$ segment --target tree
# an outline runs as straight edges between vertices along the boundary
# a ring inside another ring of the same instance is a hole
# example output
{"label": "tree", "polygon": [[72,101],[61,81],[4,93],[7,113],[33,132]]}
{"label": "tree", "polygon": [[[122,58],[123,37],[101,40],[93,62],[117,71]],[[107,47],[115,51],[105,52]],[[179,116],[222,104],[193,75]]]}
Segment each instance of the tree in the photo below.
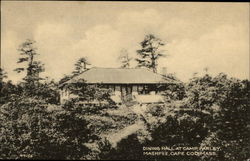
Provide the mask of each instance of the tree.
{"label": "tree", "polygon": [[7,78],[7,74],[1,67],[0,69],[0,83],[4,82],[3,81],[3,79]]}
{"label": "tree", "polygon": [[209,146],[220,146],[222,150],[221,151],[221,156],[218,160],[247,160],[250,156],[249,152],[250,144],[250,138],[249,134],[250,132],[249,121],[250,123],[249,114],[250,114],[249,109],[249,80],[240,80],[233,78],[227,78],[227,75],[221,74],[214,78],[214,80],[218,89],[217,103],[218,107],[217,112],[214,112],[213,119],[211,126],[211,132],[214,132],[216,138],[210,142]]}
{"label": "tree", "polygon": [[162,41],[162,40],[156,37],[152,34],[148,34],[150,35],[146,35],[145,39],[140,43],[142,48],[143,49],[137,50],[137,53],[139,56],[140,57],[135,60],[138,62],[138,67],[145,67],[150,69],[154,72],[157,72],[157,68],[158,64],[157,62],[160,57],[162,57],[166,56],[160,48],[160,47],[165,45]]}
{"label": "tree", "polygon": [[49,86],[46,84],[42,84],[39,88],[35,85],[34,93],[26,93],[26,90],[15,95],[12,95],[9,101],[0,106],[0,159],[78,159],[83,159],[89,150],[85,144],[86,143],[97,138],[90,129],[84,115],[84,108],[71,103],[66,104],[63,106],[52,105],[55,107],[60,107],[61,110],[53,111],[47,110],[51,105],[47,103],[50,102],[44,92],[45,92],[51,96],[53,91],[42,91],[47,89],[43,86]]}
{"label": "tree", "polygon": [[9,81],[8,82],[4,82],[0,83],[0,106],[5,103],[9,101],[11,100],[9,99],[13,96],[11,95],[14,95],[20,92],[18,87],[11,83],[13,82]]}
{"label": "tree", "polygon": [[6,81],[2,81],[6,78],[7,78],[7,74],[1,67],[0,69],[0,106],[5,103],[8,102],[11,97],[11,95],[15,94],[19,92],[17,88],[14,84],[13,85],[11,80]]}
{"label": "tree", "polygon": [[111,96],[110,92],[112,92],[108,89],[106,89],[102,88],[102,85],[98,85],[97,87],[88,85],[85,80],[81,79],[77,81],[79,82],[65,84],[65,87],[63,88],[67,88],[70,92],[70,93],[78,97],[73,98],[73,101],[77,102],[82,101],[90,101],[90,102],[95,100],[100,101],[100,102],[105,101],[108,103],[114,104],[110,97]]}
{"label": "tree", "polygon": [[195,77],[188,83],[186,88],[187,92],[187,97],[185,106],[191,109],[199,109],[209,114],[208,117],[201,117],[205,126],[203,126],[209,129],[208,134],[203,140],[201,145],[204,146],[217,147],[221,148],[217,156],[208,156],[204,157],[204,160],[214,161],[217,160],[225,160],[229,161],[238,160],[246,160],[250,157],[248,152],[250,146],[249,141],[250,139],[249,134],[250,130],[249,125],[249,112],[248,108],[249,88],[249,80],[239,80],[235,78],[227,78],[227,75],[220,73],[217,77],[212,77],[207,74],[202,77]]}
{"label": "tree", "polygon": [[72,77],[72,75],[64,75],[63,78],[60,79],[58,84],[61,84],[71,79]]}
{"label": "tree", "polygon": [[1,126],[0,135],[0,140],[1,144],[0,151],[0,158],[3,159],[40,159],[44,159],[50,150],[44,151],[44,148],[49,145],[48,135],[51,128],[52,123],[50,119],[52,119],[46,109],[48,104],[43,100],[36,99],[36,97],[28,97],[25,95],[16,95],[11,97],[11,100],[7,103],[1,106],[0,111],[0,115],[1,117],[0,122]]}
{"label": "tree", "polygon": [[66,104],[64,104],[62,111],[58,111],[55,116],[55,126],[52,128],[56,131],[53,134],[55,141],[55,150],[54,158],[59,159],[67,160],[70,159],[76,160],[77,159],[84,160],[87,154],[90,153],[91,149],[90,150],[86,144],[87,143],[92,143],[96,140],[101,139],[93,133],[90,128],[89,123],[86,119],[84,115],[85,115],[84,107],[80,105],[77,105],[73,102],[69,102]]}
{"label": "tree", "polygon": [[[103,155],[103,153],[100,157],[100,160],[145,160],[145,157],[141,154],[143,154],[142,146],[143,148],[143,146],[139,140],[137,134],[135,133],[128,136],[128,137],[123,139],[118,143],[116,148],[109,148],[109,145],[108,148],[109,152]],[[134,146],[131,146],[132,145]]]}
{"label": "tree", "polygon": [[130,66],[130,60],[131,62],[132,58],[130,58],[126,49],[123,49],[121,52],[120,57],[119,55],[118,59],[121,63],[121,68],[129,68]]}
{"label": "tree", "polygon": [[4,84],[3,79],[7,78],[7,74],[1,67],[0,70],[0,90],[2,90],[3,86],[3,82]]}
{"label": "tree", "polygon": [[34,45],[35,41],[33,40],[28,39],[20,45],[18,51],[20,51],[20,53],[21,57],[19,59],[17,63],[27,63],[27,67],[25,69],[24,67],[16,68],[15,71],[19,73],[23,71],[25,71],[27,72],[25,77],[24,79],[27,83],[31,83],[32,84],[35,82],[39,81],[41,79],[38,74],[44,71],[44,63],[43,65],[40,61],[36,61],[35,58],[38,54],[36,50],[38,49],[34,47]]}
{"label": "tree", "polygon": [[73,71],[73,75],[77,75],[81,73],[87,69],[87,65],[91,65],[87,59],[86,57],[83,57],[79,59],[78,60],[75,64],[75,70]]}

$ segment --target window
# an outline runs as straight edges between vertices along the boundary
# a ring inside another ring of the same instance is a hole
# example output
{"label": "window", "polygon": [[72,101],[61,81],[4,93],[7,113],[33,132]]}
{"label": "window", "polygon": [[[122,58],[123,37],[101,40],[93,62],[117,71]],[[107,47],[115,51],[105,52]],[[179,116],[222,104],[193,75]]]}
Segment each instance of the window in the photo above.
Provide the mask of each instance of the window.
{"label": "window", "polygon": [[149,94],[150,93],[150,89],[148,85],[138,85],[138,94]]}
{"label": "window", "polygon": [[149,94],[150,93],[150,89],[148,85],[144,85],[144,94]]}
{"label": "window", "polygon": [[143,86],[141,85],[136,86],[138,87],[138,94],[143,94]]}

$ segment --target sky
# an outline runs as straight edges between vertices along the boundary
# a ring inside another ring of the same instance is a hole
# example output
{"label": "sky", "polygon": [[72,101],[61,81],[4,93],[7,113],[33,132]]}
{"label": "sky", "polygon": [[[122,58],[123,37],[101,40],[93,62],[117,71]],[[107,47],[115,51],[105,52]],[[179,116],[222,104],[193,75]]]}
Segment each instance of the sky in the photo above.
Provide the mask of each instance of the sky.
{"label": "sky", "polygon": [[[87,57],[92,65],[91,67],[119,67],[120,63],[117,59],[123,49],[126,49],[131,57],[137,58],[136,50],[140,49],[140,43],[147,34],[153,34],[167,44],[162,48],[168,56],[159,60],[158,72],[165,66],[168,73],[174,73],[180,80],[185,81],[189,80],[196,71],[200,74],[204,74],[204,68],[208,68],[208,73],[212,75],[216,75],[222,71],[232,77],[243,79],[249,78],[249,3],[242,3],[216,2],[212,3],[204,2],[109,2],[57,1],[3,1],[1,4],[1,66],[8,74],[8,78],[14,82],[20,81],[25,74],[17,74],[14,69],[23,65],[16,63],[20,55],[17,50],[18,46],[27,39],[31,39],[35,40],[39,55],[37,59],[42,61],[45,65],[45,71],[42,76],[57,80],[63,77],[64,74],[70,74],[74,68],[74,63],[81,57]],[[132,66],[137,65],[133,61]]]}

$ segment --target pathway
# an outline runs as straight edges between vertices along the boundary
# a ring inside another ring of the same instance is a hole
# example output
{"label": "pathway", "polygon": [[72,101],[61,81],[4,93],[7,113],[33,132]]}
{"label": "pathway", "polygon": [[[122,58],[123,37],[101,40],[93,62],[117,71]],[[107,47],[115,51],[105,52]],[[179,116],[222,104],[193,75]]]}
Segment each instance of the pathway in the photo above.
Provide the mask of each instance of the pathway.
{"label": "pathway", "polygon": [[108,136],[107,137],[107,138],[110,142],[113,147],[116,147],[117,143],[123,139],[134,133],[139,130],[144,128],[144,124],[143,121],[139,120],[137,122],[132,125],[129,126],[124,128],[117,132]]}
{"label": "pathway", "polygon": [[[141,129],[145,128],[145,124],[143,120],[142,122],[142,118],[135,122],[135,123],[120,130],[119,131],[114,133],[107,136],[108,141],[109,140],[113,147],[116,147],[117,143],[123,139],[136,132]],[[144,109],[145,107],[140,106],[137,104],[130,107],[129,108],[130,110],[137,114],[139,118],[141,118],[144,112]]]}

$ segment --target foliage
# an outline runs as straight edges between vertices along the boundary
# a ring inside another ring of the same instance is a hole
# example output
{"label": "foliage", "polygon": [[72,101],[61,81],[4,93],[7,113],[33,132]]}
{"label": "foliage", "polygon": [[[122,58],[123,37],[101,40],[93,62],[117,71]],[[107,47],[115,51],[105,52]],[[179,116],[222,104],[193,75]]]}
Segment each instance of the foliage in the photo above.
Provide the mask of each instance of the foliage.
{"label": "foliage", "polygon": [[87,154],[88,154],[90,150],[85,144],[87,143],[91,143],[95,140],[100,139],[90,130],[89,126],[89,122],[85,119],[84,114],[84,108],[80,106],[75,106],[72,104],[65,104],[62,111],[57,112],[55,116],[56,120],[56,125],[55,123],[54,128],[56,132],[56,142],[59,148],[58,151],[60,154],[59,158],[68,159],[84,159]]}
{"label": "foliage", "polygon": [[5,70],[0,67],[0,84],[2,84],[3,80],[3,79],[7,78],[7,73],[4,71]]}
{"label": "foliage", "polygon": [[[201,77],[194,77],[185,87],[186,96],[180,101],[170,101],[164,105],[169,107],[152,106],[147,112],[151,114],[150,117],[144,116],[147,127],[150,137],[147,136],[146,142],[138,143],[139,146],[162,146],[201,147],[221,147],[220,151],[218,151],[216,156],[208,156],[204,155],[198,156],[177,156],[147,157],[148,159],[167,160],[165,159],[178,160],[194,160],[215,161],[220,160],[224,161],[245,160],[250,159],[249,147],[250,149],[250,141],[249,131],[250,133],[249,106],[248,102],[249,94],[249,80],[240,80],[233,78],[229,78],[224,74],[221,73],[215,77],[212,77],[207,74]],[[131,154],[117,150],[110,154],[120,153],[121,155],[126,154],[126,158],[139,158]],[[126,149],[128,145],[120,144],[120,149]],[[170,108],[169,104],[172,104]]]}
{"label": "foliage", "polygon": [[139,58],[136,59],[137,63],[138,63],[138,67],[145,67],[150,69],[154,72],[157,72],[157,68],[158,64],[157,62],[160,57],[162,57],[166,56],[160,48],[160,47],[165,45],[162,41],[162,40],[156,37],[152,34],[149,34],[145,36],[144,40],[140,43],[142,48],[143,49],[137,50],[137,55],[138,53]]}
{"label": "foliage", "polygon": [[67,88],[73,96],[74,95],[78,97],[72,99],[76,102],[83,101],[91,102],[95,101],[104,102],[109,104],[113,104],[115,103],[111,100],[110,95],[111,91],[108,89],[101,88],[102,86],[103,85],[94,86],[88,85],[85,80],[81,79],[77,81],[79,82],[65,84],[67,85],[63,88]]}
{"label": "foliage", "polygon": [[15,85],[10,81],[6,82],[2,82],[1,84],[0,93],[0,105],[1,105],[10,101],[10,100],[13,95],[16,95],[21,91],[23,90],[19,87],[21,86],[17,86]]}
{"label": "foliage", "polygon": [[216,99],[209,97],[209,104],[211,100],[215,103],[212,105],[218,108],[213,108],[212,115],[213,113],[213,121],[208,125],[210,125],[209,129],[211,130],[210,135],[204,141],[204,145],[216,146],[220,146],[222,149],[218,158],[208,158],[211,160],[217,160],[215,159],[224,160],[247,160],[250,156],[249,151],[250,143],[250,139],[249,132],[250,134],[249,122],[250,124],[249,115],[249,101],[248,103],[249,95],[249,80],[243,80],[243,81],[233,78],[228,78],[225,74],[221,74],[216,77],[213,80],[217,89],[216,95]]}
{"label": "foliage", "polygon": [[74,76],[71,75],[64,75],[63,78],[60,79],[58,83],[58,84],[62,84],[69,80]]}
{"label": "foliage", "polygon": [[57,89],[56,89],[57,87],[52,83],[54,82],[50,82],[40,83],[38,82],[34,84],[29,84],[25,83],[19,84],[19,89],[20,89],[17,94],[17,96],[21,96],[19,97],[25,96],[29,98],[29,97],[33,98],[34,97],[35,99],[42,100],[46,101],[47,104],[58,104],[59,102],[59,93]]}
{"label": "foliage", "polygon": [[[77,83],[63,84],[64,88],[70,89],[71,94],[78,96],[68,101],[62,105],[58,105],[59,89],[57,83],[50,81],[39,82],[32,78],[23,83],[14,84],[10,81],[6,82],[2,80],[7,76],[1,68],[0,73],[1,78],[0,99],[0,159],[153,159],[164,160],[168,159],[177,160],[231,161],[240,160],[246,160],[250,158],[250,143],[249,94],[249,80],[241,80],[234,78],[228,78],[228,76],[222,73],[214,77],[207,74],[201,77],[195,76],[187,84],[181,83],[172,85],[165,89],[164,95],[168,98],[163,105],[148,105],[147,111],[139,117],[144,120],[145,128],[125,138],[118,143],[116,148],[112,147],[109,141],[104,138],[101,138],[103,133],[108,135],[110,131],[114,131],[122,129],[136,122],[139,116],[122,106],[123,110],[119,109],[110,98],[110,91],[102,88],[101,85],[93,86],[89,85],[83,80]],[[181,156],[152,158],[142,155],[142,148],[144,145],[149,146],[206,146],[211,147],[215,146],[221,148],[217,156],[207,156],[193,157]],[[35,49],[31,47],[33,43],[28,41],[22,45],[22,57],[19,62],[31,62],[31,57],[36,55]],[[142,45],[144,54],[149,55],[151,50],[147,49],[149,42],[144,42]],[[28,76],[34,76],[35,70],[26,68]],[[48,108],[51,104],[61,110],[49,111]],[[31,67],[36,66],[33,60]],[[94,100],[98,103],[91,104]]]}
{"label": "foliage", "polygon": [[43,145],[50,145],[47,134],[50,129],[51,125],[51,119],[48,114],[46,110],[46,103],[42,100],[37,100],[33,98],[28,98],[24,96],[23,97],[17,96],[19,97],[12,97],[9,103],[2,105],[0,110],[1,120],[1,147],[0,158],[5,159],[31,159],[46,158],[46,152],[48,149]]}
{"label": "foliage", "polygon": [[212,77],[207,74],[202,77],[193,77],[187,85],[187,98],[185,106],[191,109],[196,110],[198,109],[209,114],[206,120],[204,117],[204,122],[209,131],[206,137],[202,142],[202,145],[211,146],[217,146],[221,147],[221,151],[219,153],[217,157],[204,157],[203,160],[245,160],[249,158],[249,146],[250,148],[249,139],[249,134],[250,130],[249,125],[250,121],[248,115],[249,117],[249,106],[248,102],[249,94],[249,80],[241,80],[234,78],[228,78],[226,74],[221,73],[215,77]]}
{"label": "foliage", "polygon": [[98,151],[99,149],[97,156],[96,154],[97,158],[95,159],[101,160],[106,159],[108,158],[110,154],[109,154],[111,150],[112,148],[113,150],[111,143],[105,138],[101,140],[98,142]]}
{"label": "foliage", "polygon": [[38,54],[35,47],[34,48],[35,41],[28,39],[26,41],[21,44],[18,50],[20,51],[20,55],[23,57],[20,57],[17,63],[25,63],[26,61],[27,65],[26,69],[25,67],[16,68],[15,71],[19,73],[23,71],[25,71],[27,72],[25,77],[24,80],[28,83],[33,83],[38,81],[42,79],[39,77],[39,73],[40,73],[44,71],[44,66],[40,61],[36,61],[35,58]]}
{"label": "foliage", "polygon": [[72,74],[75,75],[77,75],[81,73],[87,69],[87,65],[91,65],[90,64],[86,57],[81,57],[83,58],[78,59],[76,63],[75,64],[75,68]]}
{"label": "foliage", "polygon": [[[162,94],[166,100],[166,101],[173,100],[181,100],[185,98],[186,96],[186,91],[184,83],[180,82],[177,83],[169,85],[171,86],[163,87],[165,88],[163,94]],[[160,86],[159,88],[161,88]]]}
{"label": "foliage", "polygon": [[0,113],[1,117],[0,122],[1,127],[0,136],[1,147],[0,150],[0,158],[3,159],[84,159],[85,155],[90,151],[85,144],[99,138],[93,134],[88,127],[88,123],[84,117],[84,110],[79,106],[74,106],[74,104],[65,104],[62,108],[62,110],[49,112],[48,109],[48,99],[41,97],[41,93],[31,93],[25,90],[21,94],[12,96],[9,101],[1,106]]}
{"label": "foliage", "polygon": [[187,94],[189,106],[190,106],[195,109],[199,109],[204,110],[204,109],[209,110],[212,105],[218,100],[217,95],[217,91],[220,91],[216,88],[215,84],[217,82],[214,82],[212,77],[206,74],[204,77],[198,78],[200,77],[195,77],[192,79],[190,81],[187,85],[186,90],[187,88]]}
{"label": "foliage", "polygon": [[126,109],[125,110],[120,108],[112,109],[109,108],[105,110],[102,110],[102,112],[99,116],[108,118],[112,120],[112,124],[109,129],[107,128],[102,128],[104,132],[105,131],[111,131],[116,130],[114,131],[120,130],[130,125],[134,124],[137,120],[138,116],[134,113]]}
{"label": "foliage", "polygon": [[160,105],[151,105],[153,106],[149,106],[147,109],[146,113],[150,113],[152,115],[150,116],[157,117],[161,117],[165,114],[165,110],[164,106]]}
{"label": "foliage", "polygon": [[138,139],[136,134],[132,134],[126,138],[121,140],[118,144],[116,148],[110,148],[110,151],[105,153],[100,156],[103,161],[103,159],[108,160],[140,160],[145,159],[142,155],[142,145],[140,141]]}
{"label": "foliage", "polygon": [[[204,122],[202,118],[207,116],[204,115],[204,114],[197,112],[188,113],[185,111],[180,110],[173,113],[173,115],[167,116],[167,118],[165,122],[155,129],[152,130],[152,136],[153,140],[152,143],[156,145],[160,145],[173,146],[173,145],[178,146],[176,145],[185,146],[195,146],[199,145],[200,141],[206,136],[207,132],[208,129],[204,127]],[[195,115],[200,115],[200,117],[198,116],[195,117]]]}
{"label": "foliage", "polygon": [[4,103],[4,102],[8,100],[9,96],[9,95],[11,92],[10,88],[11,90],[12,88],[10,87],[11,83],[10,81],[7,83],[6,83],[3,81],[6,77],[7,79],[7,74],[1,67],[0,69],[0,105]]}

